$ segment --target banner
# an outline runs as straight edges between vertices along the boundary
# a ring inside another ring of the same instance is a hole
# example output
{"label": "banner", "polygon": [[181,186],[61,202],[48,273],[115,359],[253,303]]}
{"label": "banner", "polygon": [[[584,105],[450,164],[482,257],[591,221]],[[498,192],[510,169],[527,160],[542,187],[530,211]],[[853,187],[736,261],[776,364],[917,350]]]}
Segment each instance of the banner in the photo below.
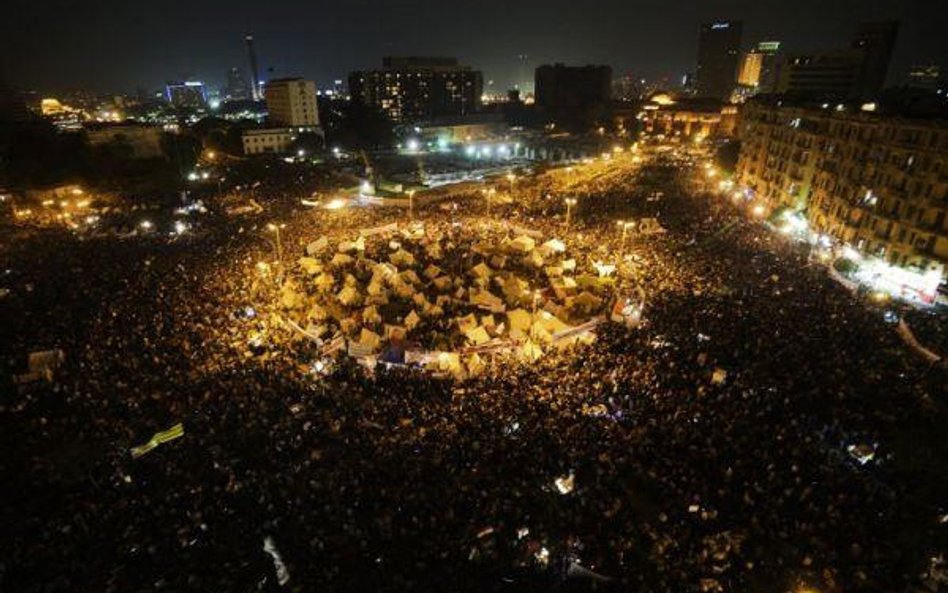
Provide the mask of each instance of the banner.
{"label": "banner", "polygon": [[154,434],[148,442],[140,446],[133,447],[130,451],[133,458],[138,458],[154,449],[160,444],[174,440],[183,436],[184,432],[182,423],[178,423],[168,429]]}
{"label": "banner", "polygon": [[394,222],[389,224],[371,228],[361,229],[359,231],[360,236],[365,237],[383,233],[394,232],[398,232],[398,223]]}
{"label": "banner", "polygon": [[559,331],[553,334],[553,342],[556,343],[565,339],[577,336],[590,331],[599,325],[604,319],[600,317],[597,317],[581,325]]}

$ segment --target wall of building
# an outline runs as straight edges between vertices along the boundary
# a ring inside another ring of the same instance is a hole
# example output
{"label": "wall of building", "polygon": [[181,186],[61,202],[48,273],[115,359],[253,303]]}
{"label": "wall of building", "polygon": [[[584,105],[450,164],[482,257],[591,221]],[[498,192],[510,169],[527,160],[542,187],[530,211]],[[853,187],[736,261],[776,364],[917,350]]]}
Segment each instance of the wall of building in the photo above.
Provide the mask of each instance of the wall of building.
{"label": "wall of building", "polygon": [[245,133],[242,138],[244,154],[250,155],[269,154],[283,154],[289,151],[295,138],[289,130],[283,129],[275,130],[255,130]]}
{"label": "wall of building", "polygon": [[892,264],[926,269],[943,268],[948,262],[948,125],[944,121],[911,119],[862,113],[838,112],[834,109],[813,109],[749,103],[744,107],[740,129],[742,147],[737,169],[737,182],[773,207],[786,206],[805,212],[812,229],[830,235],[866,253],[882,257]]}

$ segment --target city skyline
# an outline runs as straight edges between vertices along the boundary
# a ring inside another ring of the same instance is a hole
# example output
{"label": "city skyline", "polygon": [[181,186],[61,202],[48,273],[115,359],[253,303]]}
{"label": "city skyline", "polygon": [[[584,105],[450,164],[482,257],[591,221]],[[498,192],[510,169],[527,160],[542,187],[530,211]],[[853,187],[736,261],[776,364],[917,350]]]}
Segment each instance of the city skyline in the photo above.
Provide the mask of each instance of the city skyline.
{"label": "city skyline", "polygon": [[[808,0],[789,5],[769,0],[756,3],[720,2],[711,7],[690,0],[668,4],[649,2],[634,6],[608,0],[578,7],[563,0],[542,3],[530,1],[511,7],[490,0],[472,9],[458,3],[405,0],[375,6],[365,1],[336,5],[281,2],[263,16],[250,3],[206,3],[196,6],[174,1],[147,18],[135,18],[133,7],[107,0],[88,6],[65,2],[33,4],[18,1],[0,29],[7,48],[0,60],[0,73],[8,83],[20,89],[53,92],[81,89],[97,92],[130,92],[139,87],[156,90],[169,80],[193,76],[220,88],[230,67],[248,68],[244,35],[254,34],[262,77],[304,76],[324,86],[357,70],[374,66],[382,55],[450,55],[484,72],[484,90],[500,92],[524,82],[532,82],[534,68],[544,63],[609,64],[617,77],[628,73],[676,85],[682,74],[694,71],[700,23],[724,18],[744,21],[743,49],[763,39],[778,38],[788,50],[809,50],[843,46],[851,41],[854,22],[894,19],[901,23],[888,83],[898,84],[909,67],[921,63],[943,63],[948,55],[948,41],[939,33],[943,4],[930,0],[899,3],[882,0],[838,2],[831,6]],[[524,79],[518,55],[529,55]],[[812,12],[813,19],[791,19]]]}

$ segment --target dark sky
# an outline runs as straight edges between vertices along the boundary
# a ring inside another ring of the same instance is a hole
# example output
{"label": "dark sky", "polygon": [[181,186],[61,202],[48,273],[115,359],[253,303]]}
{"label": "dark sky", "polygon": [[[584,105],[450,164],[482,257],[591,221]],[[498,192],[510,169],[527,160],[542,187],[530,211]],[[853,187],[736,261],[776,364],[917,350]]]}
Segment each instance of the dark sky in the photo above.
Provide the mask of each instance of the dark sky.
{"label": "dark sky", "polygon": [[694,67],[699,23],[716,18],[744,19],[744,45],[766,38],[781,39],[789,50],[832,47],[847,44],[855,24],[864,20],[898,19],[902,26],[889,78],[896,79],[911,63],[948,63],[948,0],[521,0],[163,0],[4,0],[0,25],[0,71],[12,86],[49,92],[78,88],[107,92],[130,92],[140,85],[154,90],[170,79],[192,75],[220,85],[229,66],[247,67],[242,35],[249,28],[256,37],[261,69],[274,68],[275,76],[303,75],[325,85],[354,69],[376,67],[385,54],[454,55],[495,81],[495,88],[504,89],[515,83],[519,75],[517,54],[528,54],[530,67],[553,61],[609,64],[617,75],[629,72],[648,77],[677,77]]}

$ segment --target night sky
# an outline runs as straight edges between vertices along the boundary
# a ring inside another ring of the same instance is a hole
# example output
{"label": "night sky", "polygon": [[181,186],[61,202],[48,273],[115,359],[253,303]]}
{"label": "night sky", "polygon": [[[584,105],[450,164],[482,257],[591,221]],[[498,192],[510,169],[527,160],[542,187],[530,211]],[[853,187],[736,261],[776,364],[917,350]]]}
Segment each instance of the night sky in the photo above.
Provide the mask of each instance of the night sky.
{"label": "night sky", "polygon": [[154,90],[168,80],[192,75],[218,86],[231,66],[247,67],[242,35],[249,29],[255,34],[262,74],[273,67],[273,76],[303,75],[325,85],[355,69],[379,67],[382,55],[453,55],[484,73],[498,91],[516,84],[519,76],[518,54],[529,54],[528,77],[537,64],[552,62],[609,64],[616,75],[629,73],[650,78],[666,76],[673,80],[694,67],[699,23],[717,18],[744,19],[744,47],[762,39],[780,39],[788,50],[828,48],[848,44],[856,23],[865,20],[898,19],[902,24],[889,80],[897,83],[910,63],[948,64],[948,0],[571,0],[265,0],[235,0],[146,2],[139,0],[5,0],[0,21],[0,74],[19,89],[53,92],[78,88],[104,92],[133,92],[138,85]]}

